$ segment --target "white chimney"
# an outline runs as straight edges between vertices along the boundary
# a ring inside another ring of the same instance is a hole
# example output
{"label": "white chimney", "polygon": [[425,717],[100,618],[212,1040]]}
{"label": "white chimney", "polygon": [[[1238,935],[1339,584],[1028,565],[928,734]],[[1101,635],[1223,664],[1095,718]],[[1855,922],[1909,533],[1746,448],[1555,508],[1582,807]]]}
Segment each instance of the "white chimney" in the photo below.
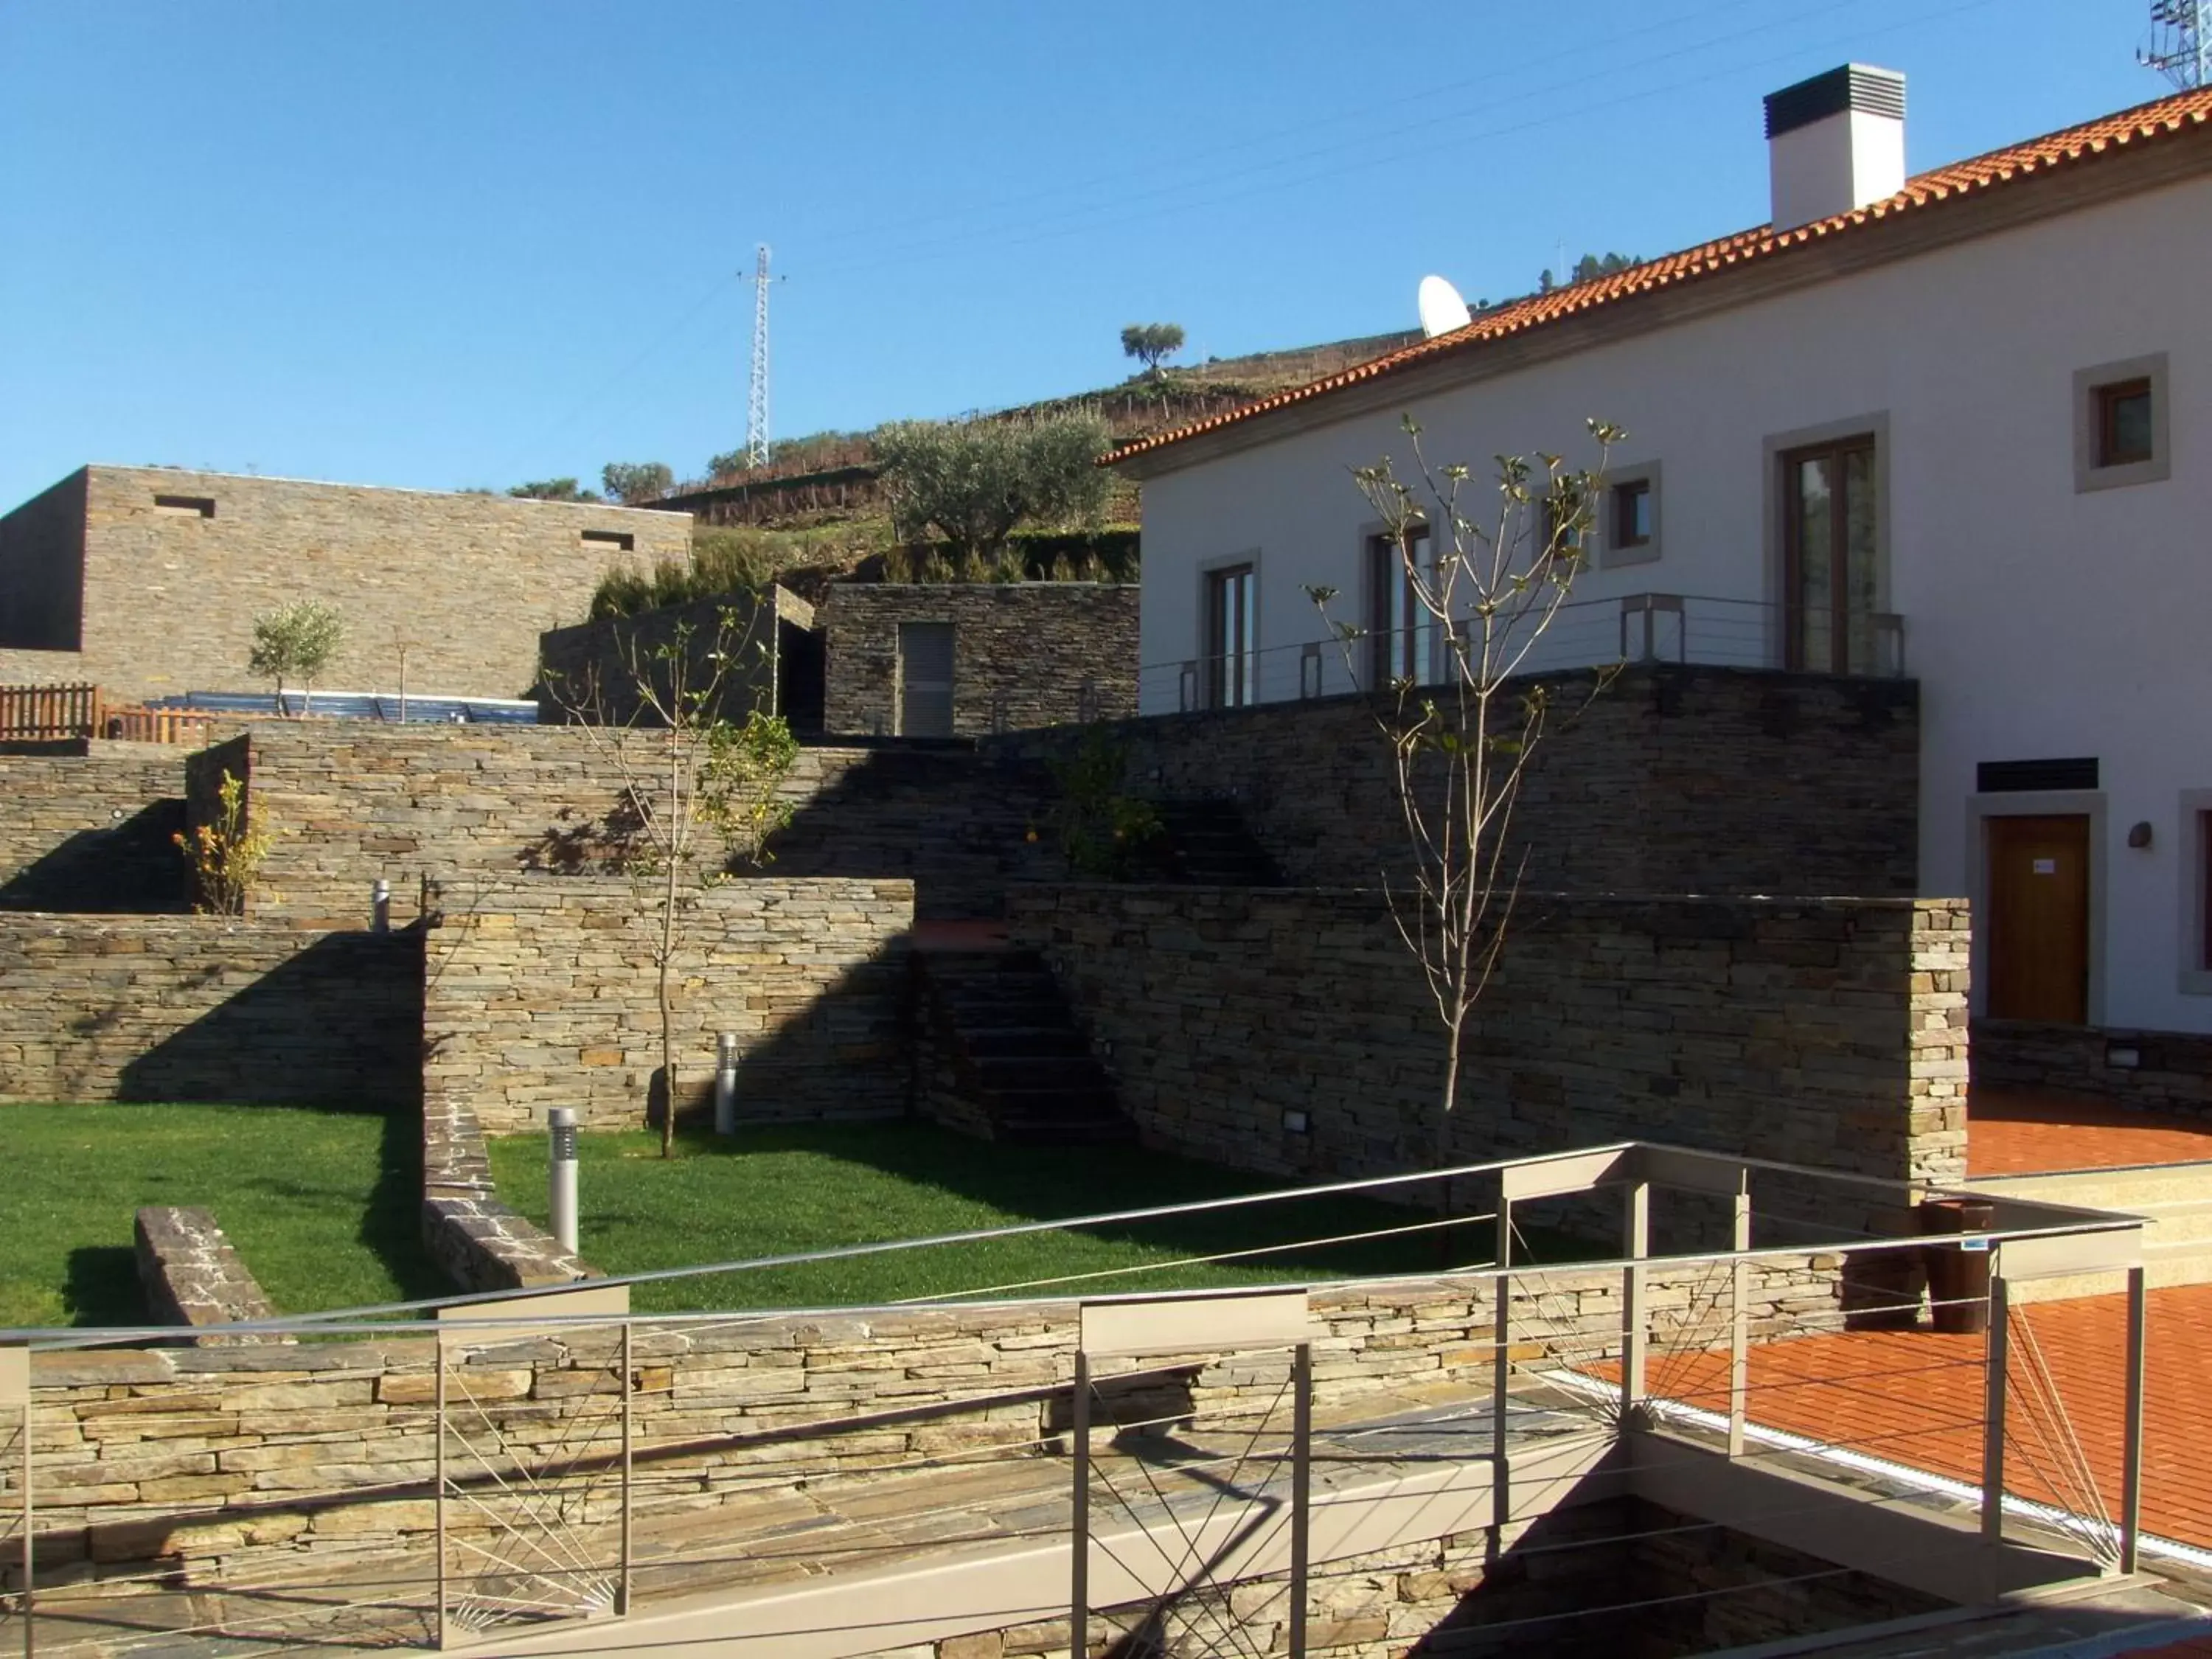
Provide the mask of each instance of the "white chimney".
{"label": "white chimney", "polygon": [[1771,94],[1764,100],[1770,151],[1771,224],[1778,232],[1866,206],[1897,193],[1905,183],[1904,143],[1905,78],[1900,72],[1850,63]]}

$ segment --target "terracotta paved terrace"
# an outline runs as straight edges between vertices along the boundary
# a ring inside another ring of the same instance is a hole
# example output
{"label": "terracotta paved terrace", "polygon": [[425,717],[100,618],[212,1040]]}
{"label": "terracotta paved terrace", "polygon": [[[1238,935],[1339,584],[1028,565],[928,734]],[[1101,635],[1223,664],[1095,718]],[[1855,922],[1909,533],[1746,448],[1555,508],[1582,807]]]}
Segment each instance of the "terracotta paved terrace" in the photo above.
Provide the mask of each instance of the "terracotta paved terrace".
{"label": "terracotta paved terrace", "polygon": [[1969,1175],[1981,1176],[2212,1160],[2212,1125],[2058,1095],[1978,1086],[1969,1100]]}

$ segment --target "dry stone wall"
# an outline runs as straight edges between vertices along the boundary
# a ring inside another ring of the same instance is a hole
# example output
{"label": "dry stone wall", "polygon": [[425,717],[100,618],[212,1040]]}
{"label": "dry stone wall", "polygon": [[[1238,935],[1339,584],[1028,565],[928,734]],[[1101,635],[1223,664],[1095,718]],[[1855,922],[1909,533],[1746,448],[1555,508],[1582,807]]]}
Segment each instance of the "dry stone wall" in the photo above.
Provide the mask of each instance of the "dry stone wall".
{"label": "dry stone wall", "polygon": [[2025,1021],[1984,1019],[1974,1022],[1972,1068],[1976,1085],[2086,1096],[2124,1106],[2190,1116],[2212,1122],[2212,1035],[2063,1025]]}
{"label": "dry stone wall", "polygon": [[[1954,1178],[1964,1173],[1968,918],[1962,901],[1596,898],[1528,894],[1518,902],[1515,933],[1467,1036],[1461,1098],[1442,1157],[1464,1162],[1643,1138],[1874,1176]],[[1009,909],[1014,934],[1046,951],[1120,1083],[1121,1103],[1154,1141],[1212,1161],[1267,1171],[1354,1176],[1434,1164],[1443,1036],[1434,1006],[1377,893],[1090,886],[1018,889]],[[1285,1112],[1305,1114],[1305,1133],[1285,1128]]]}
{"label": "dry stone wall", "polygon": [[[140,1281],[149,1308],[155,1320],[184,1327],[221,1326],[273,1319],[276,1311],[208,1209],[190,1206],[143,1206],[134,1218],[134,1246]],[[224,1334],[185,1340],[224,1346],[292,1341],[290,1336]]]}
{"label": "dry stone wall", "polygon": [[[256,1349],[94,1349],[33,1355],[41,1585],[171,1571],[189,1588],[224,1574],[265,1578],[325,1560],[423,1547],[434,1528],[434,1349],[422,1339],[393,1337]],[[650,1493],[641,1513],[751,1504],[805,1484],[869,1477],[945,1454],[1042,1455],[1066,1419],[1076,1335],[1075,1304],[1034,1304],[638,1325],[632,1346],[637,1463]],[[1316,1401],[1327,1410],[1386,1388],[1431,1383],[1486,1392],[1492,1368],[1492,1297],[1487,1281],[1447,1276],[1316,1290]],[[615,1407],[617,1335],[597,1327],[531,1340],[494,1336],[449,1351],[449,1398],[472,1425],[479,1410],[507,1444],[566,1465]],[[1599,1364],[1620,1352],[1620,1278],[1565,1267],[1515,1281],[1514,1359],[1528,1369]],[[1201,1425],[1280,1403],[1288,1354],[1159,1356],[1140,1364],[1187,1372],[1193,1418]],[[1656,1352],[1724,1340],[1701,1269],[1650,1269]],[[1750,1300],[1756,1334],[1789,1336],[1833,1297],[1806,1283],[1832,1256],[1760,1263]],[[448,1508],[458,1531],[475,1523],[465,1502]],[[1100,1362],[1101,1378],[1141,1363]]]}
{"label": "dry stone wall", "polygon": [[0,593],[18,593],[34,564],[82,569],[81,629],[70,637],[72,617],[48,594],[27,610],[21,637],[9,623],[0,645],[75,648],[64,678],[92,679],[116,702],[202,690],[243,689],[253,617],[284,603],[313,597],[336,607],[348,621],[348,641],[322,682],[337,689],[380,690],[517,697],[534,683],[539,633],[585,614],[593,589],[610,567],[689,557],[688,514],[160,469],[92,467],[57,488],[82,502],[76,515],[30,503],[2,522]]}
{"label": "dry stone wall", "polygon": [[1025,582],[1001,584],[838,584],[817,611],[827,641],[825,729],[833,733],[890,735],[899,732],[899,625],[903,623],[950,623],[954,638],[953,731],[964,736],[1131,717],[1136,713],[1139,589],[1136,586],[1079,582]]}
{"label": "dry stone wall", "polygon": [[283,926],[217,916],[100,917],[0,913],[0,1100],[209,1101],[412,1109],[421,1091],[422,942],[419,933],[307,933]]}
{"label": "dry stone wall", "polygon": [[0,910],[175,913],[187,908],[186,864],[170,837],[185,828],[185,763],[182,750],[96,743],[87,754],[0,757]]}
{"label": "dry stone wall", "polygon": [[[1516,850],[1526,848],[1529,884],[1563,890],[1656,893],[1832,893],[1904,896],[1917,890],[1918,701],[1917,683],[1663,665],[1628,669],[1595,697],[1587,674],[1536,677],[1553,689],[1558,713],[1526,779],[1511,823]],[[1389,752],[1364,698],[1344,697],[1139,720],[1115,726],[1133,793],[1167,797],[1231,796],[1288,881],[1304,886],[1368,885],[1402,862],[1407,842]],[[1031,757],[1065,749],[1072,736],[997,739],[993,743]]]}
{"label": "dry stone wall", "polygon": [[[514,882],[453,892],[427,935],[424,1089],[431,1107],[466,1106],[487,1133],[511,1133],[539,1125],[552,1105],[573,1106],[586,1125],[640,1126],[659,1101],[659,1035],[651,933],[629,883],[615,878]],[[690,891],[684,897],[684,950],[675,968],[679,1115],[709,1110],[717,1033],[735,1032],[739,1041],[738,1111],[745,1122],[892,1115],[907,1107],[905,939],[914,919],[910,883],[766,878]]]}
{"label": "dry stone wall", "polygon": [[[752,708],[774,709],[781,620],[787,605],[802,614],[811,611],[794,596],[775,587],[766,600],[743,592],[653,610],[640,616],[603,618],[549,630],[541,635],[538,718],[542,723],[656,724],[638,687],[641,674],[665,702],[672,696],[673,678],[659,654],[684,643],[686,685],[698,690],[720,678],[721,691],[715,705],[727,718],[741,720]],[[710,659],[719,650],[726,659],[719,666]]]}
{"label": "dry stone wall", "polygon": [[[251,733],[249,817],[274,839],[250,907],[254,916],[312,927],[356,925],[367,915],[373,881],[391,881],[396,921],[418,915],[422,883],[440,882],[447,909],[466,908],[470,889],[532,872],[572,875],[605,871],[621,854],[622,775],[586,730],[572,727],[391,727],[357,723],[270,722]],[[994,915],[1008,880],[1057,869],[1049,850],[1029,835],[1048,815],[1049,785],[1040,767],[965,753],[860,745],[805,748],[784,788],[796,816],[772,843],[771,877],[912,879],[921,915]],[[248,767],[244,754],[226,744],[192,758],[194,811],[205,811],[212,774]]]}

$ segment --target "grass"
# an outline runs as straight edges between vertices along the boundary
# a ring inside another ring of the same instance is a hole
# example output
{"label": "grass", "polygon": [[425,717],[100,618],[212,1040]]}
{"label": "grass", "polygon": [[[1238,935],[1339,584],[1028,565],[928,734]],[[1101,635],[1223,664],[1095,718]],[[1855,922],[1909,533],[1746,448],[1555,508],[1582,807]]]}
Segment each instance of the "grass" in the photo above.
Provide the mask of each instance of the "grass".
{"label": "grass", "polygon": [[441,1293],[446,1288],[419,1243],[419,1140],[411,1117],[258,1106],[85,1103],[0,1105],[0,1328],[138,1323],[148,1318],[136,1276],[132,1218],[141,1205],[191,1205],[210,1209],[281,1313],[296,1313]]}
{"label": "grass", "polygon": [[[580,1136],[581,1252],[596,1266],[616,1274],[759,1257],[1226,1196],[1284,1183],[1130,1147],[1048,1148],[985,1145],[927,1125],[890,1123],[756,1127],[725,1141],[703,1133],[679,1137],[678,1158],[664,1164],[652,1133],[595,1133]],[[1057,1295],[1224,1286],[1398,1272],[1420,1273],[1490,1260],[1488,1224],[1296,1249],[1226,1264],[1166,1267],[1185,1257],[1398,1228],[1430,1218],[1413,1206],[1340,1197],[693,1279],[636,1286],[632,1304],[642,1312],[737,1307],[863,1305],[1141,1266],[1148,1270],[1005,1293]],[[542,1224],[546,1222],[545,1139],[534,1136],[493,1139],[490,1159],[502,1199]],[[1571,1260],[1573,1242],[1540,1237],[1533,1259]]]}

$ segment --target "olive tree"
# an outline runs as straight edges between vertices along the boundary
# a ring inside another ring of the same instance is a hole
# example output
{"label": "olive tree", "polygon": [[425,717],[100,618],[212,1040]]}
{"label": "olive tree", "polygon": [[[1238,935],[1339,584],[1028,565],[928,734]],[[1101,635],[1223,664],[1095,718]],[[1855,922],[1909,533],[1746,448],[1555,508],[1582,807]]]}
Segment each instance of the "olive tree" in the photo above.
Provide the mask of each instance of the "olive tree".
{"label": "olive tree", "polygon": [[602,484],[608,499],[628,506],[659,501],[674,488],[672,470],[664,463],[610,463],[602,469]]}
{"label": "olive tree", "polygon": [[1132,324],[1121,330],[1121,343],[1125,356],[1141,361],[1147,374],[1158,378],[1163,360],[1182,348],[1186,335],[1181,325],[1168,323]]}
{"label": "olive tree", "polygon": [[897,532],[908,541],[922,539],[933,532],[949,544],[956,559],[987,558],[999,550],[1014,528],[1024,524],[1093,524],[1102,516],[1110,492],[1110,478],[1097,463],[1111,446],[1111,431],[1103,416],[1092,411],[1027,419],[973,419],[945,422],[899,422],[878,429],[873,442]]}
{"label": "olive tree", "polygon": [[319,601],[305,599],[258,615],[252,623],[253,641],[247,665],[249,673],[274,681],[277,710],[283,713],[283,696],[287,681],[298,681],[303,689],[301,715],[307,714],[313,684],[343,647],[346,627],[339,611]]}

